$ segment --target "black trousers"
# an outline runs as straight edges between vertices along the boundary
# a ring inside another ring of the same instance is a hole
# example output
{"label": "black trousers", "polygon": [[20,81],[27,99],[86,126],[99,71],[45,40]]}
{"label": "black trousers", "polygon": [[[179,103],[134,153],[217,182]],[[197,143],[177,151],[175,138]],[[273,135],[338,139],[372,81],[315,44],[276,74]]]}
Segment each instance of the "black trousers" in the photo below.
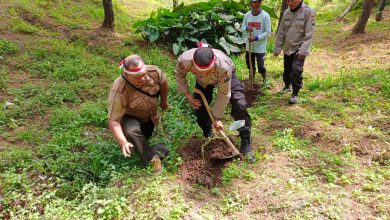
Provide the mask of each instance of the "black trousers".
{"label": "black trousers", "polygon": [[162,158],[168,155],[168,150],[164,144],[158,144],[154,146],[150,146],[148,140],[151,136],[153,132],[155,126],[151,120],[145,122],[138,118],[129,115],[125,115],[122,119],[121,124],[122,129],[127,140],[134,145],[134,147],[144,163],[146,164],[152,159],[154,155],[158,155],[161,159]]}
{"label": "black trousers", "polygon": [[294,54],[288,55],[284,54],[284,68],[283,79],[286,87],[290,87],[292,84],[293,94],[294,95],[298,95],[299,90],[302,88],[303,84],[303,78],[302,76],[304,64],[304,60],[302,61],[297,60],[297,52],[293,53]]}
{"label": "black trousers", "polygon": [[[251,127],[251,121],[250,116],[247,110],[247,105],[244,93],[244,89],[239,81],[236,76],[235,70],[232,75],[231,84],[231,97],[229,101],[232,105],[231,112],[231,116],[236,120],[245,120],[245,125],[238,130],[240,135],[241,141],[241,152],[246,153],[251,151],[250,143],[251,143],[250,137]],[[212,128],[212,122],[204,104],[199,94],[193,93],[194,97],[202,102],[202,106],[194,111],[197,118],[197,123],[201,128],[205,137],[211,132]],[[208,103],[210,104],[212,100],[214,87],[215,86],[209,85],[205,88],[196,83],[195,88],[199,89],[205,96]]]}
{"label": "black trousers", "polygon": [[[265,60],[265,53],[251,53],[252,68],[253,72],[253,77],[255,77],[256,69],[256,62],[257,64],[257,68],[258,72],[262,74],[262,75],[266,73]],[[250,52],[246,51],[246,56],[245,54],[247,68],[250,69],[249,57],[249,53]]]}

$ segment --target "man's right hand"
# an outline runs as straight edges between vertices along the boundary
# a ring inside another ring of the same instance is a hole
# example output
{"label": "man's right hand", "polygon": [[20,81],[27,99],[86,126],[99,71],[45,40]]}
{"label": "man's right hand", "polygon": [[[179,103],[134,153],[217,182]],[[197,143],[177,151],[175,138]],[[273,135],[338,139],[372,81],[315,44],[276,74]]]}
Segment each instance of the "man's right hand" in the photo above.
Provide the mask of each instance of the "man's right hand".
{"label": "man's right hand", "polygon": [[121,145],[121,147],[122,155],[123,153],[124,157],[130,157],[131,155],[131,148],[135,147],[134,146],[134,145],[128,142],[127,142]]}
{"label": "man's right hand", "polygon": [[216,119],[214,124],[213,125],[216,130],[224,131],[222,130],[224,130],[222,121],[218,119]]}
{"label": "man's right hand", "polygon": [[190,105],[195,109],[197,109],[202,105],[200,100],[196,99],[190,94],[186,94],[186,97]]}

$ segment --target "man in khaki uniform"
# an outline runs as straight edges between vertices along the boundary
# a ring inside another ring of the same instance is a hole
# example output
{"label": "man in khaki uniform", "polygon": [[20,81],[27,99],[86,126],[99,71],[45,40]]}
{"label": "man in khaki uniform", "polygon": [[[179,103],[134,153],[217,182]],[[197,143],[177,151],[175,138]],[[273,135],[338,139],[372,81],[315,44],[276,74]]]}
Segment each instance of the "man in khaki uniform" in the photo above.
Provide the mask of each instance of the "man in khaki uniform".
{"label": "man in khaki uniform", "polygon": [[109,97],[109,106],[108,111],[109,127],[113,135],[120,146],[122,152],[125,157],[130,157],[132,148],[135,147],[141,158],[146,163],[152,163],[154,169],[157,171],[161,170],[161,162],[159,156],[163,157],[168,154],[168,150],[163,144],[159,144],[153,147],[150,147],[147,140],[150,138],[155,126],[159,123],[160,115],[158,109],[158,98],[160,95],[160,106],[163,110],[167,109],[168,83],[165,76],[157,66],[151,65],[145,65],[141,57],[137,55],[130,55],[121,62],[121,66],[124,70],[123,74],[116,79],[111,89]]}
{"label": "man in khaki uniform", "polygon": [[[204,137],[213,137],[212,127],[223,130],[222,120],[226,106],[230,102],[232,106],[231,114],[235,120],[245,120],[245,124],[243,128],[238,129],[241,137],[241,146],[240,150],[245,156],[247,162],[251,163],[255,162],[255,158],[252,152],[250,144],[250,136],[251,126],[250,117],[246,108],[247,103],[245,99],[244,90],[240,82],[236,77],[235,72],[236,68],[231,59],[221,51],[209,47],[201,42],[198,48],[191,49],[185,52],[180,56],[176,65],[176,81],[180,92],[184,93],[189,103],[195,110],[198,125],[202,128]],[[213,90],[216,86],[218,89],[215,102],[212,111],[215,118],[215,123],[213,126],[207,111],[198,94],[191,95],[186,77],[188,72],[192,72],[196,78],[196,83],[195,88],[199,89],[205,96],[209,104],[212,100]]]}
{"label": "man in khaki uniform", "polygon": [[310,48],[315,27],[315,11],[308,6],[304,4],[302,0],[286,0],[289,7],[284,13],[277,33],[274,50],[274,55],[277,56],[281,53],[282,47],[284,52],[284,71],[283,78],[285,86],[279,93],[291,92],[291,83],[292,85],[292,95],[289,102],[291,104],[296,104],[298,101],[298,95],[299,91],[302,87],[302,83],[303,79],[302,75],[305,58],[309,55]]}

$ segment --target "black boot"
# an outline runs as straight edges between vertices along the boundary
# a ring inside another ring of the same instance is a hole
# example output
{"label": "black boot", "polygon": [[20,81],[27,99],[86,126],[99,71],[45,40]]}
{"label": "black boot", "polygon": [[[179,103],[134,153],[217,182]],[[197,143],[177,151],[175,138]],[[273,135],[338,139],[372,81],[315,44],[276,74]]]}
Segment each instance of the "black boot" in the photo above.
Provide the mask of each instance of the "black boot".
{"label": "black boot", "polygon": [[256,159],[253,154],[251,149],[250,142],[251,144],[250,135],[250,131],[242,131],[241,133],[240,131],[241,145],[240,152],[244,154],[244,157],[247,163],[253,163],[257,160]]}

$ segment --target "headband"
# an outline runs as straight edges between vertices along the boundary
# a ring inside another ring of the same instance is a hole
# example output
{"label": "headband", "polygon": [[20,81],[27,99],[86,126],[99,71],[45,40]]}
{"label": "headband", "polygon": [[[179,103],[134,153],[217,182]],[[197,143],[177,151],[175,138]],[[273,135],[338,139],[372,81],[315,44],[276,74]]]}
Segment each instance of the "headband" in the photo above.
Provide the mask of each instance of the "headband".
{"label": "headband", "polygon": [[128,68],[124,66],[125,60],[122,60],[120,63],[120,64],[119,68],[123,68],[126,73],[132,75],[137,75],[141,73],[144,73],[146,70],[144,62],[140,60],[139,65],[136,67],[132,68]]}
{"label": "headband", "polygon": [[[201,71],[205,71],[210,70],[213,66],[215,62],[215,56],[213,51],[210,47],[210,51],[211,50],[213,55],[211,60],[209,64],[204,66],[202,66],[196,63],[194,59],[193,58],[193,63],[197,70]],[[198,48],[207,47],[209,47],[209,45],[200,41],[198,45]]]}

